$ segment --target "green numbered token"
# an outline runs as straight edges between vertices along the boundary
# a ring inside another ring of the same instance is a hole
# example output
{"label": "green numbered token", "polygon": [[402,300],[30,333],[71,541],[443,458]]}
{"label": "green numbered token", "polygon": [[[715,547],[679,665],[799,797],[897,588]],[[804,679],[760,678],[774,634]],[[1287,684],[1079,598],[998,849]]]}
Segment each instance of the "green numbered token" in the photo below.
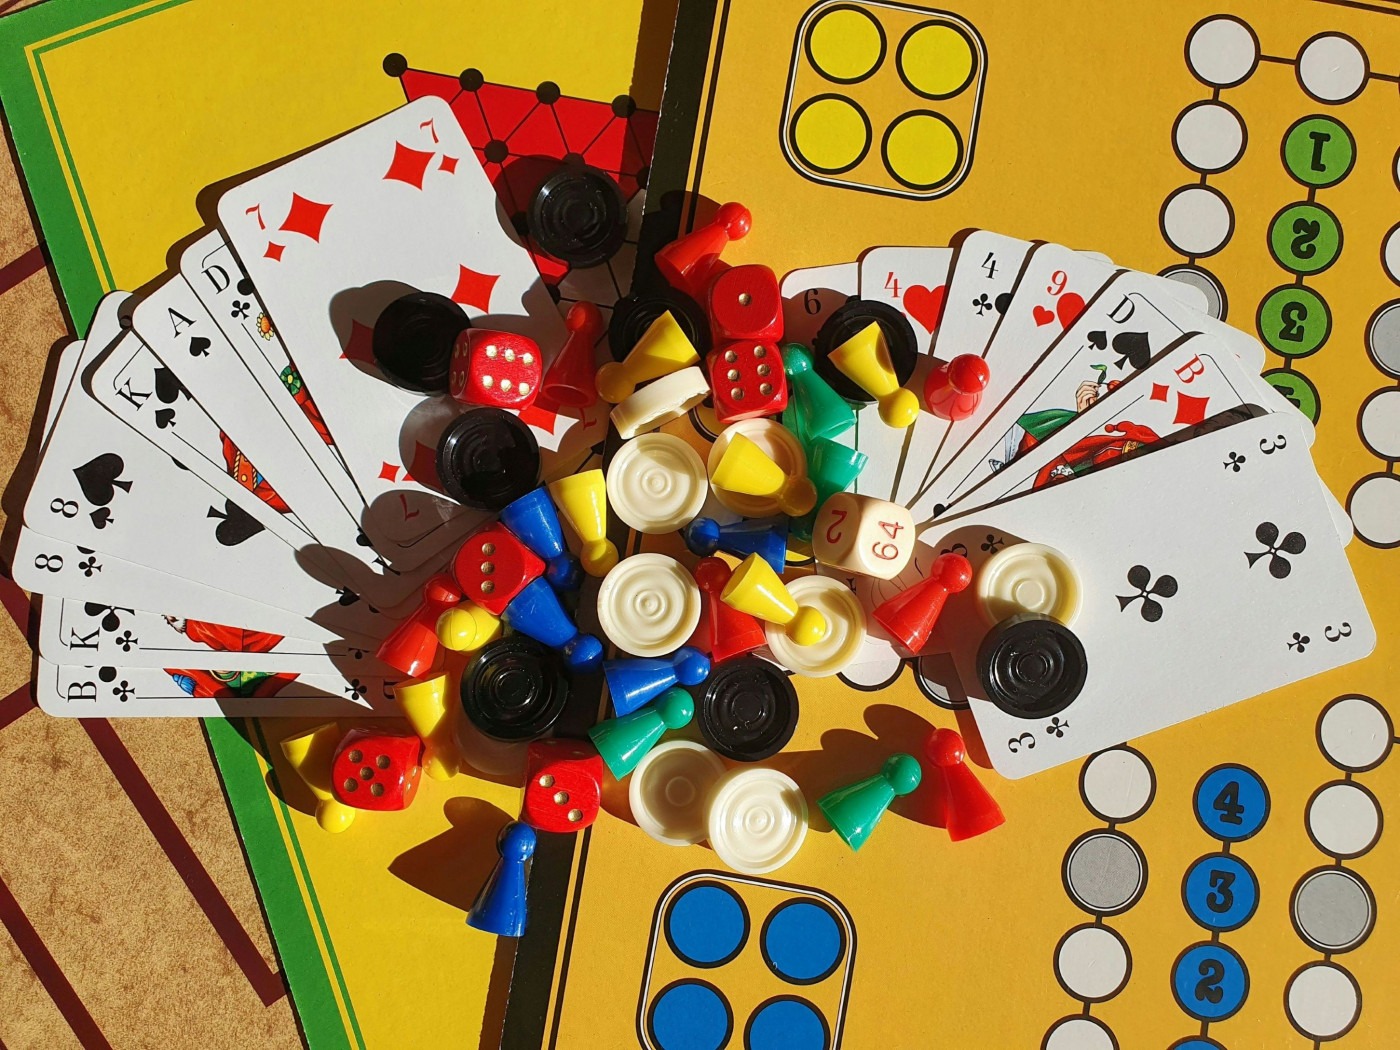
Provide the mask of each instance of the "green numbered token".
{"label": "green numbered token", "polygon": [[1321,116],[1310,116],[1297,121],[1285,135],[1282,151],[1284,162],[1291,176],[1306,187],[1327,188],[1337,185],[1351,173],[1356,161],[1356,143],[1348,129],[1333,118]]}
{"label": "green numbered token", "polygon": [[1314,353],[1325,344],[1330,334],[1332,322],[1329,308],[1322,296],[1314,290],[1298,285],[1285,285],[1269,293],[1260,305],[1257,317],[1257,326],[1261,338],[1268,347],[1284,357],[1293,358],[1305,357]]}
{"label": "green numbered token", "polygon": [[1297,203],[1284,208],[1272,221],[1269,232],[1269,247],[1276,261],[1288,271],[1302,275],[1312,275],[1324,271],[1335,262],[1342,248],[1342,232],[1338,220],[1328,209],[1315,203]]}
{"label": "green numbered token", "polygon": [[1264,373],[1263,378],[1278,391],[1306,417],[1313,423],[1317,423],[1320,413],[1320,399],[1316,388],[1303,374],[1287,369],[1277,369]]}

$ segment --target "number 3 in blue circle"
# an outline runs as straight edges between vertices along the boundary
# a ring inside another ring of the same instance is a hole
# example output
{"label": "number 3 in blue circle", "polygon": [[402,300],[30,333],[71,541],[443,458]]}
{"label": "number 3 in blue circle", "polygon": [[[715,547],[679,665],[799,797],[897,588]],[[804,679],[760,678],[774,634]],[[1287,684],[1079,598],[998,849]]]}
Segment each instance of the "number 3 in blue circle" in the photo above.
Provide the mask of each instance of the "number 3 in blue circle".
{"label": "number 3 in blue circle", "polygon": [[1196,922],[1208,930],[1226,932],[1240,928],[1253,917],[1259,902],[1258,884],[1254,873],[1241,859],[1228,854],[1220,853],[1199,858],[1188,870],[1182,884],[1182,897],[1187,911]]}
{"label": "number 3 in blue circle", "polygon": [[1262,828],[1268,817],[1270,806],[1269,794],[1263,782],[1253,771],[1239,765],[1221,765],[1207,772],[1196,787],[1194,799],[1195,814],[1202,827],[1213,837],[1226,842],[1237,842],[1251,837]]}
{"label": "number 3 in blue circle", "polygon": [[1224,944],[1205,942],[1190,947],[1178,957],[1172,968],[1173,994],[1182,1010],[1197,1020],[1218,1021],[1231,1017],[1242,1007],[1248,995],[1249,981],[1247,969],[1239,956]]}

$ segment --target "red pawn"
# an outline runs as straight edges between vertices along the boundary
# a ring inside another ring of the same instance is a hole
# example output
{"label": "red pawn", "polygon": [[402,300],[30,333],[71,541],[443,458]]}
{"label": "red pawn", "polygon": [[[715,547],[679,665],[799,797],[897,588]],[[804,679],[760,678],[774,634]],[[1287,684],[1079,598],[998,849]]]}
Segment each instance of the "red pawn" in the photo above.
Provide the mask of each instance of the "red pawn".
{"label": "red pawn", "polygon": [[718,663],[753,650],[767,643],[763,625],[754,617],[730,606],[719,597],[733,572],[721,558],[707,557],[698,562],[694,571],[695,580],[706,595],[710,641],[710,654],[713,663]]}
{"label": "red pawn", "polygon": [[571,307],[565,319],[565,325],[570,333],[564,345],[545,374],[540,395],[552,404],[567,408],[588,408],[597,402],[595,345],[602,335],[605,327],[600,311],[593,303],[579,301]]}
{"label": "red pawn", "polygon": [[440,573],[428,580],[424,587],[423,602],[416,611],[408,616],[381,644],[376,654],[379,660],[412,678],[424,677],[434,665],[439,647],[437,621],[443,612],[461,603],[464,597],[456,581],[450,574]]}
{"label": "red pawn", "polygon": [[751,229],[751,214],[743,205],[732,202],[721,206],[711,222],[672,242],[655,254],[655,263],[658,270],[672,287],[689,295],[699,302],[706,302],[706,290],[718,264],[720,255],[731,240],[741,239]]}
{"label": "red pawn", "polygon": [[970,418],[977,410],[990,377],[988,365],[984,359],[974,354],[956,356],[950,363],[940,363],[929,373],[924,390],[924,399],[928,412],[952,422]]}
{"label": "red pawn", "polygon": [[928,577],[875,608],[873,615],[882,627],[912,653],[916,653],[925,645],[949,595],[963,591],[969,586],[973,573],[970,562],[960,554],[946,553],[935,559]]}
{"label": "red pawn", "polygon": [[950,729],[933,729],[925,744],[925,753],[941,777],[945,825],[952,841],[959,841],[985,833],[1003,824],[1005,819],[1001,808],[966,763],[966,749],[962,736]]}

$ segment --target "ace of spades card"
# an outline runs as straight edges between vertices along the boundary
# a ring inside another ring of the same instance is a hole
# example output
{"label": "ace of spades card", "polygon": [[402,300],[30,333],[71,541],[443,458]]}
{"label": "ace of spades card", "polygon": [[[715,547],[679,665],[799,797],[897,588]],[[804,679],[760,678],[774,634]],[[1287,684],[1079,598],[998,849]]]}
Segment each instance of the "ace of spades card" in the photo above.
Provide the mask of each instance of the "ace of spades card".
{"label": "ace of spades card", "polygon": [[432,489],[437,436],[464,407],[444,396],[428,397],[392,386],[379,373],[370,350],[373,326],[384,306],[409,291],[444,294],[462,307],[477,326],[517,332],[535,339],[548,362],[564,341],[563,323],[527,253],[504,232],[495,194],[449,106],[439,98],[425,96],[226,192],[218,204],[220,223],[258,291],[316,402],[356,485],[368,505],[365,532],[410,545],[428,537],[440,548],[466,530],[441,527],[473,516]]}
{"label": "ace of spades card", "polygon": [[1068,559],[1078,577],[1083,604],[1069,625],[1087,655],[1087,679],[1077,697],[1060,710],[1014,714],[993,702],[979,676],[978,648],[992,627],[973,587],[950,598],[927,649],[949,653],[994,767],[1006,777],[1019,778],[1362,658],[1373,651],[1376,635],[1315,476],[1301,419],[1277,412],[1237,424],[1080,479],[965,512],[932,524],[919,538],[934,551],[959,550],[979,570],[991,556],[1020,541],[1046,544]]}

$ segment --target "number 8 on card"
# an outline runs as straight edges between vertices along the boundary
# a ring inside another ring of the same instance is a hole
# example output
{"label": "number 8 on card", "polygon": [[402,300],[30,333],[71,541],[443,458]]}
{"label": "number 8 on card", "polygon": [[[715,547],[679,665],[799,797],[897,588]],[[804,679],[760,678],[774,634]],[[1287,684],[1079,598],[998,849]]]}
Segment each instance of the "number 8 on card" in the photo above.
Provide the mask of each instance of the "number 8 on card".
{"label": "number 8 on card", "polygon": [[912,516],[906,507],[872,497],[842,492],[831,496],[822,506],[813,528],[813,551],[817,560],[826,566],[883,580],[893,579],[909,564],[915,542],[915,532]]}

